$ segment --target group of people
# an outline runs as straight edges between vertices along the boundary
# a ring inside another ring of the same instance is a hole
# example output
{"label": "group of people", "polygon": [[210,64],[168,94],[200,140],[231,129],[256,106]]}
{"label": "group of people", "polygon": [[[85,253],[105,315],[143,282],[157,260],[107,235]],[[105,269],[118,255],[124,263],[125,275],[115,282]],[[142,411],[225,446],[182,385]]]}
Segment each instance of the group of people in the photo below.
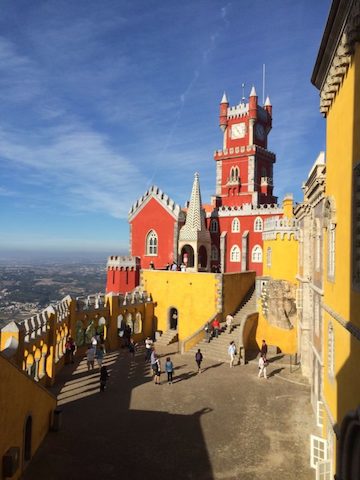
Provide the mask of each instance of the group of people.
{"label": "group of people", "polygon": [[173,264],[166,264],[165,269],[165,270],[174,271],[179,271],[186,272],[187,268],[184,262],[183,262],[179,265],[175,262],[171,263]]}
{"label": "group of people", "polygon": [[[149,343],[149,336],[145,341],[146,351],[146,355],[145,359],[150,361],[154,379],[154,385],[160,385],[161,365],[160,359],[155,350],[152,344]],[[170,357],[167,357],[165,364],[165,371],[167,374],[167,378],[168,384],[173,384],[173,376],[174,366],[172,361]],[[151,345],[149,347],[147,345]]]}
{"label": "group of people", "polygon": [[86,354],[87,365],[88,371],[94,370],[95,366],[95,359],[100,370],[100,391],[103,392],[105,391],[106,383],[109,376],[106,365],[103,365],[104,357],[106,352],[105,351],[104,339],[103,339],[102,335],[95,333],[91,339],[91,343],[89,344],[87,349]]}
{"label": "group of people", "polygon": [[[219,334],[219,333],[222,329],[221,325],[218,318],[216,317],[211,324],[209,321],[204,327],[205,331],[205,336],[208,343],[210,342],[211,338],[218,338]],[[232,315],[228,314],[226,318],[226,330],[228,334],[232,333],[234,317]]]}

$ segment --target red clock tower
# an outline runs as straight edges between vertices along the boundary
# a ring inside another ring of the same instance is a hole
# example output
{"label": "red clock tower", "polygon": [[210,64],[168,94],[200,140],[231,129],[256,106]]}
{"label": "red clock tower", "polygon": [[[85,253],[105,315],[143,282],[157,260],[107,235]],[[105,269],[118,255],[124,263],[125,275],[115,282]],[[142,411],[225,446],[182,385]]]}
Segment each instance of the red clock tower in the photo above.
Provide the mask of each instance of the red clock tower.
{"label": "red clock tower", "polygon": [[216,206],[228,205],[235,206],[246,204],[258,205],[263,204],[274,204],[278,200],[273,195],[273,165],[276,160],[275,154],[267,150],[267,138],[272,126],[272,107],[268,97],[263,107],[258,104],[258,99],[254,86],[251,91],[248,104],[244,100],[239,104],[230,108],[225,92],[220,104],[220,127],[223,132],[223,148],[216,151],[214,156],[216,163]]}

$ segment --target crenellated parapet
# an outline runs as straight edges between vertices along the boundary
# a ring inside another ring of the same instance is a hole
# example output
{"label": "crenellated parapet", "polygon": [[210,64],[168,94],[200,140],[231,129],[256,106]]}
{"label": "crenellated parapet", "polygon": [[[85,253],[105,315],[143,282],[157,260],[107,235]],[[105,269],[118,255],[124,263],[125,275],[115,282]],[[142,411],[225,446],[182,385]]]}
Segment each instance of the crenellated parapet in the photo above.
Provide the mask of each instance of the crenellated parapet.
{"label": "crenellated parapet", "polygon": [[104,293],[97,293],[95,294],[82,297],[76,297],[76,310],[78,311],[91,310],[97,310],[106,308],[106,297]]}
{"label": "crenellated parapet", "polygon": [[55,377],[66,362],[66,343],[69,336],[73,338],[78,352],[81,356],[95,334],[102,335],[108,349],[119,348],[119,339],[117,330],[119,317],[126,318],[127,324],[132,327],[132,331],[138,335],[138,339],[144,338],[144,335],[152,335],[153,317],[153,302],[151,296],[144,290],[138,288],[123,295],[97,293],[87,296],[74,298],[68,295],[55,304],[49,306],[38,314],[19,322],[11,322],[0,330],[0,351],[21,369],[36,381],[41,381],[46,384],[51,384],[55,381]]}
{"label": "crenellated parapet", "polygon": [[232,155],[236,156],[241,153],[248,154],[254,154],[259,153],[264,158],[270,160],[275,163],[276,159],[276,154],[258,145],[248,145],[246,146],[240,146],[221,149],[214,151],[214,159],[217,160],[222,160],[220,159],[231,157]]}
{"label": "crenellated parapet", "polygon": [[224,205],[218,208],[212,212],[207,212],[206,215],[207,218],[214,217],[230,217],[245,216],[252,215],[250,216],[273,215],[283,215],[283,209],[281,205],[275,204],[262,204],[255,206],[250,203],[246,203],[238,206],[228,206]]}
{"label": "crenellated parapet", "polygon": [[241,103],[237,105],[230,107],[227,108],[227,118],[229,119],[240,118],[246,116],[249,112],[249,103]]}
{"label": "crenellated parapet", "polygon": [[276,217],[272,217],[265,220],[264,224],[263,235],[263,240],[276,240],[278,234],[282,240],[286,239],[290,240],[292,236],[297,241],[299,232],[299,225],[298,220],[292,218],[288,218],[284,217],[282,218]]}
{"label": "crenellated parapet", "polygon": [[129,223],[138,211],[152,198],[154,198],[158,201],[176,218],[178,218],[181,212],[181,207],[158,187],[153,185],[133,204],[129,211],[128,215]]}
{"label": "crenellated parapet", "polygon": [[132,292],[127,292],[124,294],[120,294],[116,295],[118,304],[120,307],[132,305],[138,305],[147,303],[152,302],[152,298],[150,294],[149,293],[143,290],[137,289]]}
{"label": "crenellated parapet", "polygon": [[140,267],[140,258],[135,256],[109,256],[107,262],[107,270],[124,270],[126,269],[131,270],[135,270]]}

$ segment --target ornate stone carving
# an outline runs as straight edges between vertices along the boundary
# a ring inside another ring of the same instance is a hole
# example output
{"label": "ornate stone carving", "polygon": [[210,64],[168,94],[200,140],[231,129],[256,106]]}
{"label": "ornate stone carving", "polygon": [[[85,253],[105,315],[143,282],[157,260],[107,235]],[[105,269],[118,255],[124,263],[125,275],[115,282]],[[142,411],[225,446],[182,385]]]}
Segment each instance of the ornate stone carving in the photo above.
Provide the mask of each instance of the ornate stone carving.
{"label": "ornate stone carving", "polygon": [[262,304],[262,310],[268,322],[272,325],[285,329],[293,329],[296,317],[296,306],[295,302],[296,286],[285,280],[270,280],[264,284],[261,296]]}

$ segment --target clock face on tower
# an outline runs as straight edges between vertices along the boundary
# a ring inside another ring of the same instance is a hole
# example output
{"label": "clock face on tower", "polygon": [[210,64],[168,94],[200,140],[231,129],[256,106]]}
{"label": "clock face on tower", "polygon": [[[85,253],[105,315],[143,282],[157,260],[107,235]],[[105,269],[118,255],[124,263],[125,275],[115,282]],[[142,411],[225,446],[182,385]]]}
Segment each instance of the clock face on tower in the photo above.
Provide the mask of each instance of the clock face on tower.
{"label": "clock face on tower", "polygon": [[256,136],[259,140],[263,141],[265,138],[265,130],[262,124],[257,123],[255,127],[255,130]]}
{"label": "clock face on tower", "polygon": [[231,127],[231,138],[234,139],[244,138],[246,133],[246,124],[244,122],[237,124],[233,124]]}

